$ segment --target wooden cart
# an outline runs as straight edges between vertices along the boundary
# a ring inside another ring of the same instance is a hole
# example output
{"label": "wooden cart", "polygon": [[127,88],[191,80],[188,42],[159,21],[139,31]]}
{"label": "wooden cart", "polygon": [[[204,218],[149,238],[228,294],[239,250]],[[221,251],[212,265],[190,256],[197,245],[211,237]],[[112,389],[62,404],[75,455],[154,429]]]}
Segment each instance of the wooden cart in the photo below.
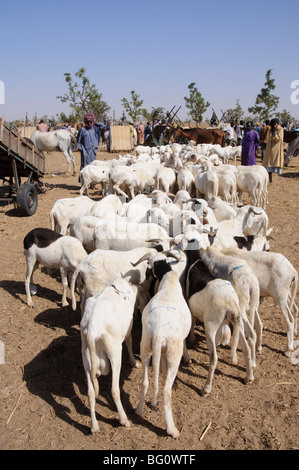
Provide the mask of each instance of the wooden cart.
{"label": "wooden cart", "polygon": [[[19,136],[18,132],[12,129],[0,117],[0,179],[2,179],[5,185],[1,188],[7,190],[9,194],[5,197],[0,197],[0,201],[13,201],[23,215],[30,216],[36,212],[38,203],[38,189],[42,184],[39,179],[45,175],[45,156],[28,140]],[[22,183],[22,178],[26,178],[26,181]]]}

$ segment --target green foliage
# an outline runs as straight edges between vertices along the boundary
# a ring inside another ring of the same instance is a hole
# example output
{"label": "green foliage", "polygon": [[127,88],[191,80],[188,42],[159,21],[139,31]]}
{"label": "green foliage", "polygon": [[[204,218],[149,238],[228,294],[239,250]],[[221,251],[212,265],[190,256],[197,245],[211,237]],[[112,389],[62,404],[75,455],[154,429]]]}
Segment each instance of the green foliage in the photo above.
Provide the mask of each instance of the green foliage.
{"label": "green foliage", "polygon": [[144,108],[141,109],[141,115],[148,121],[154,122],[155,120],[162,119],[165,114],[165,111],[163,107],[157,107],[150,112]]}
{"label": "green foliage", "polygon": [[222,121],[227,122],[231,122],[235,123],[239,122],[242,118],[244,114],[244,113],[241,107],[238,99],[236,103],[236,104],[235,108],[230,108],[225,111],[222,117]]}
{"label": "green foliage", "polygon": [[142,108],[143,100],[140,99],[140,95],[136,95],[138,94],[134,90],[132,91],[131,92],[131,102],[129,102],[126,98],[122,98],[121,101],[124,108],[130,117],[133,123],[135,123],[135,122],[140,115],[143,115],[143,111],[147,111]]}
{"label": "green foliage", "polygon": [[184,97],[185,102],[186,106],[190,111],[188,113],[192,120],[198,123],[202,122],[203,115],[211,104],[207,101],[205,101],[201,94],[196,87],[193,81],[188,87],[190,93],[189,97]]}
{"label": "green foliage", "polygon": [[276,116],[279,120],[281,125],[284,127],[291,123],[295,123],[296,122],[296,118],[295,118],[285,109],[284,108],[281,112],[277,112],[276,115]]}
{"label": "green foliage", "polygon": [[76,119],[81,119],[82,121],[84,115],[89,112],[93,113],[96,121],[103,121],[107,116],[107,114],[110,109],[106,102],[102,100],[102,95],[96,88],[95,84],[91,84],[89,79],[86,75],[86,69],[82,66],[74,75],[79,79],[79,83],[73,79],[70,73],[66,73],[64,74],[68,87],[68,92],[62,96],[56,96],[63,103],[68,103],[72,111],[71,115],[75,116]]}
{"label": "green foliage", "polygon": [[70,113],[68,117],[64,112],[61,112],[59,116],[59,121],[64,123],[75,124],[77,121],[77,117],[71,114]]}
{"label": "green foliage", "polygon": [[273,117],[274,112],[277,108],[279,103],[279,97],[278,97],[271,93],[275,88],[275,80],[271,77],[272,69],[268,69],[266,73],[266,80],[264,86],[259,93],[256,98],[255,105],[249,108],[248,107],[248,111],[259,117],[260,121],[264,121]]}

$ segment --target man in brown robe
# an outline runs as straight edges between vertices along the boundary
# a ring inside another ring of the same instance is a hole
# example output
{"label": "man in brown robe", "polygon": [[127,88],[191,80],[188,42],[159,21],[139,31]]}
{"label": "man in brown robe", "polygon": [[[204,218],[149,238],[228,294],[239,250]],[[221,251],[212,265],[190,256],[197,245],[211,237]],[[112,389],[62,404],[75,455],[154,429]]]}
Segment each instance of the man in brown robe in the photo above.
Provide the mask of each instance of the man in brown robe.
{"label": "man in brown robe", "polygon": [[266,145],[269,139],[269,135],[271,128],[269,124],[270,121],[266,119],[264,127],[263,125],[260,131],[260,135],[261,153],[262,160],[264,156],[264,150],[265,152]]}
{"label": "man in brown robe", "polygon": [[269,138],[267,143],[263,160],[262,165],[267,169],[269,176],[270,183],[272,183],[272,173],[276,173],[280,175],[282,173],[282,169],[284,165],[284,156],[283,147],[284,133],[283,129],[279,124],[279,120],[276,118],[270,121],[271,130],[269,134]]}

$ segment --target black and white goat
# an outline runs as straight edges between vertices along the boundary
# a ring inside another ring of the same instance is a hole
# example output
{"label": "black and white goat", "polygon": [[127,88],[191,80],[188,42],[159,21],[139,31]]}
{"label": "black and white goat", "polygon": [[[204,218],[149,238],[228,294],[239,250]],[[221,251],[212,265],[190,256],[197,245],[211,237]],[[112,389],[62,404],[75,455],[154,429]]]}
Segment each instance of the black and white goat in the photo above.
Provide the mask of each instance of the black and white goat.
{"label": "black and white goat", "polygon": [[245,337],[243,325],[240,316],[240,311],[239,300],[235,290],[230,282],[219,278],[215,278],[205,264],[201,259],[197,259],[188,270],[186,278],[186,295],[188,300],[188,304],[192,315],[192,326],[190,340],[194,342],[194,331],[195,321],[197,320],[204,324],[205,334],[209,352],[209,359],[210,363],[208,376],[204,387],[201,392],[203,396],[211,392],[213,378],[217,363],[218,358],[216,349],[219,344],[227,345],[231,338],[230,324],[233,328],[232,347],[232,362],[237,363],[235,352],[239,339],[242,347],[246,365],[246,374],[245,383],[250,383],[254,380],[249,347]]}
{"label": "black and white goat", "polygon": [[27,267],[25,279],[25,288],[28,306],[33,306],[30,288],[30,285],[34,271],[38,263],[50,269],[60,269],[63,288],[62,302],[62,306],[68,305],[66,298],[66,291],[68,284],[67,276],[74,271],[77,266],[87,255],[87,254],[80,241],[73,237],[66,236],[59,234],[51,229],[43,228],[36,228],[29,232],[25,237],[23,243]]}

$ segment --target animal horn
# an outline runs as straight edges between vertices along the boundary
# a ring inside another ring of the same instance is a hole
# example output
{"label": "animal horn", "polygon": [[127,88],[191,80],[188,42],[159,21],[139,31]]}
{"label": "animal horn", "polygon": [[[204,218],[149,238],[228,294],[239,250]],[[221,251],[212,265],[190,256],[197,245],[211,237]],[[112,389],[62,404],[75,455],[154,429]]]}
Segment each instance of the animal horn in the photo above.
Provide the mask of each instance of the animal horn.
{"label": "animal horn", "polygon": [[167,250],[166,251],[162,251],[162,253],[177,260],[178,261],[180,261],[181,258],[173,253]]}
{"label": "animal horn", "polygon": [[255,214],[256,215],[260,215],[263,213],[261,212],[257,212],[254,207],[251,206],[249,209],[249,212],[251,212]]}
{"label": "animal horn", "polygon": [[142,262],[148,260],[151,255],[151,253],[146,253],[148,254],[143,255],[138,261],[134,263],[132,261],[131,264],[134,268],[135,267]]}

